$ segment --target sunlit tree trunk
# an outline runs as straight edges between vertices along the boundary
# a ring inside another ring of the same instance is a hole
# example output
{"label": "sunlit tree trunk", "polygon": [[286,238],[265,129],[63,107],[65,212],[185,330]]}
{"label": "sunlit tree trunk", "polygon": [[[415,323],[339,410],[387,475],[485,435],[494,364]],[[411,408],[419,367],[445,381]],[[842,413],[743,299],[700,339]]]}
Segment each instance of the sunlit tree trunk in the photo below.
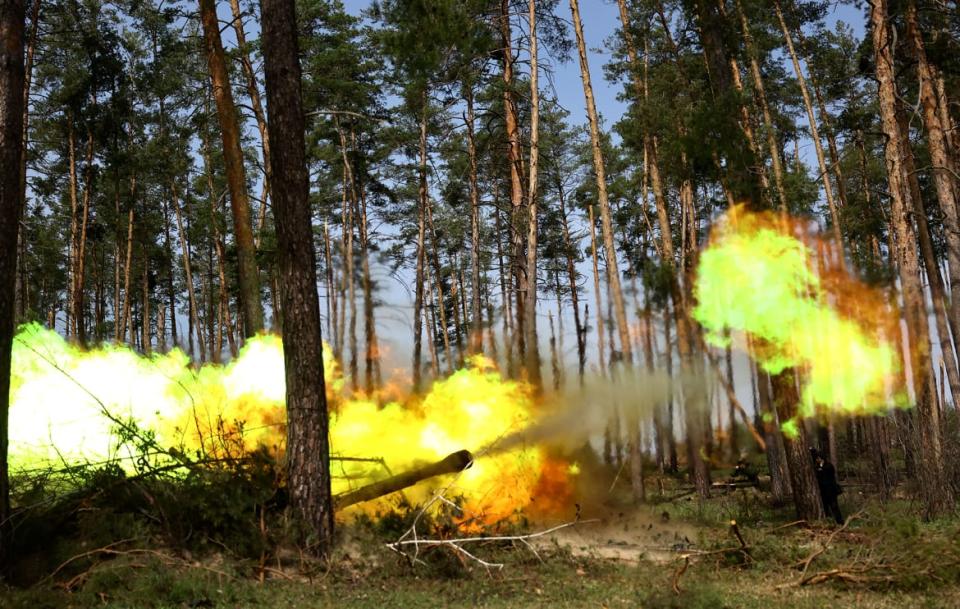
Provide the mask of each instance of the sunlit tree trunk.
{"label": "sunlit tree trunk", "polygon": [[221,39],[215,0],[199,0],[200,14],[208,63],[222,140],[224,161],[233,217],[235,246],[237,250],[239,295],[242,308],[243,332],[244,337],[254,336],[263,329],[263,312],[261,304],[258,272],[255,260],[255,252],[240,130]]}
{"label": "sunlit tree trunk", "polygon": [[838,244],[842,244],[842,235],[839,214],[830,179],[830,172],[827,166],[811,98],[803,72],[793,45],[792,36],[784,18],[782,9],[778,0],[774,0],[773,4],[787,47],[801,92],[807,114],[808,122],[821,176],[822,176],[825,196],[831,216],[833,235]]}
{"label": "sunlit tree trunk", "polygon": [[525,275],[526,281],[524,300],[525,310],[524,314],[526,335],[525,340],[526,351],[525,360],[528,381],[535,387],[541,386],[541,366],[537,333],[536,307],[537,299],[537,265],[538,191],[539,135],[539,113],[540,107],[539,96],[536,0],[529,0],[528,18],[530,41],[530,86],[531,98],[529,171],[528,188],[528,231],[526,241],[527,254]]}
{"label": "sunlit tree trunk", "polygon": [[418,232],[416,250],[416,266],[414,318],[413,373],[412,386],[414,393],[419,392],[422,381],[422,343],[425,269],[425,211],[428,196],[427,185],[427,97],[424,91],[422,102],[422,113],[419,132],[419,161],[418,165],[419,179],[419,195],[417,212],[418,222]]}
{"label": "sunlit tree trunk", "polygon": [[[39,29],[39,13],[41,0],[33,0],[30,19],[31,26],[26,46],[26,62],[24,72],[22,119],[23,124],[20,160],[20,193],[21,217],[25,215],[27,178],[27,153],[29,134],[29,105],[32,76],[32,70]],[[18,245],[16,295],[16,303],[15,307],[18,320],[24,320],[29,304],[29,294],[26,265],[24,258],[26,243],[24,239],[22,224],[18,224]]]}
{"label": "sunlit tree trunk", "polygon": [[256,247],[259,248],[262,241],[267,205],[267,197],[270,191],[270,184],[272,180],[272,166],[270,158],[270,146],[265,115],[262,106],[261,98],[245,34],[239,0],[230,0],[232,19],[232,25],[237,39],[238,55],[252,109],[261,140],[261,145],[264,168],[263,196],[260,205],[257,224]]}
{"label": "sunlit tree trunk", "polygon": [[433,218],[432,206],[429,196],[426,201],[426,218],[430,236],[430,258],[433,264],[433,274],[437,308],[435,314],[440,324],[439,333],[442,339],[448,372],[453,373],[455,366],[455,362],[451,349],[443,285],[443,275],[439,255],[439,241]]}
{"label": "sunlit tree trunk", "polygon": [[77,278],[76,269],[77,252],[79,244],[79,221],[77,216],[79,208],[78,195],[78,184],[76,154],[76,134],[73,113],[68,110],[67,115],[68,176],[68,188],[71,214],[68,256],[69,278],[69,285],[67,297],[65,332],[66,337],[76,336],[76,282]]}
{"label": "sunlit tree trunk", "polygon": [[594,292],[596,304],[598,353],[598,361],[601,377],[607,377],[607,358],[605,342],[605,334],[606,330],[602,304],[602,297],[596,238],[596,228],[595,216],[592,204],[588,208],[590,239],[590,250],[592,261],[592,265],[594,285]]}
{"label": "sunlit tree trunk", "polygon": [[328,326],[329,334],[333,336],[333,341],[334,345],[338,344],[336,331],[337,327],[338,311],[337,292],[334,275],[333,262],[331,247],[331,242],[328,223],[324,222],[324,245],[326,269],[327,296],[328,310]]}
{"label": "sunlit tree trunk", "polygon": [[562,179],[558,176],[557,183],[557,194],[560,207],[563,237],[566,253],[566,268],[571,296],[571,306],[573,310],[578,352],[578,374],[580,386],[583,387],[586,361],[586,327],[581,321],[579,298],[579,288],[577,284],[577,273],[575,265],[574,253],[579,246],[572,240],[566,208],[565,195]]}
{"label": "sunlit tree trunk", "polygon": [[[512,312],[509,285],[510,281],[504,260],[504,250],[502,240],[502,231],[501,212],[495,206],[494,216],[497,248],[498,272],[503,312],[503,323],[502,330],[507,372],[508,376],[513,375],[513,363],[514,344],[511,337],[513,332]],[[493,200],[497,201],[496,192]]]}
{"label": "sunlit tree trunk", "polygon": [[960,324],[960,220],[958,216],[956,197],[956,178],[951,170],[953,165],[949,156],[947,136],[949,125],[944,125],[938,110],[938,102],[934,76],[927,58],[923,40],[919,30],[916,2],[910,1],[906,13],[907,33],[916,67],[920,91],[920,105],[928,138],[928,148],[932,165],[931,172],[944,222],[944,230],[947,246],[946,251],[951,291],[950,312],[955,327]]}
{"label": "sunlit tree trunk", "polygon": [[[214,198],[210,197],[211,224],[213,228],[214,245],[217,261],[217,269],[219,281],[219,287],[220,307],[223,312],[223,319],[226,326],[225,331],[228,340],[231,356],[236,357],[238,353],[238,347],[235,339],[233,319],[230,308],[225,260],[225,246],[219,224],[219,202],[215,202]],[[222,347],[218,344],[217,350],[218,354]]]}
{"label": "sunlit tree trunk", "polygon": [[524,233],[522,220],[524,211],[522,175],[522,156],[516,104],[513,91],[514,69],[511,23],[511,8],[508,0],[501,0],[499,19],[503,64],[504,100],[504,120],[507,142],[507,158],[510,174],[510,192],[511,212],[510,216],[512,252],[513,295],[515,302],[511,333],[517,354],[520,358],[521,362],[525,361],[526,348],[525,343],[527,333],[526,327],[524,299],[527,293],[527,278],[526,274]]}
{"label": "sunlit tree trunk", "polygon": [[118,335],[119,337],[118,342],[124,342],[126,339],[126,334],[127,328],[130,324],[130,315],[132,298],[130,292],[132,266],[134,223],[134,209],[133,202],[136,192],[136,177],[131,175],[130,182],[131,203],[128,213],[127,227],[126,250],[124,269],[124,277],[123,288],[124,300],[122,316]]}
{"label": "sunlit tree trunk", "polygon": [[609,204],[603,156],[601,146],[598,117],[594,100],[582,24],[579,9],[578,0],[570,0],[571,13],[576,35],[584,93],[590,130],[601,222],[601,228],[605,253],[609,287],[613,302],[613,306],[619,336],[622,360],[629,366],[632,361],[632,348],[629,333],[629,326],[621,286]]}
{"label": "sunlit tree trunk", "polygon": [[[943,360],[945,364],[947,378],[954,404],[960,403],[960,376],[958,372],[956,355],[951,342],[951,333],[948,322],[949,306],[928,225],[926,212],[914,157],[911,146],[905,145],[903,149],[903,161],[919,245],[920,256],[926,273],[933,306],[937,335]],[[909,142],[909,118],[901,105],[897,107],[897,117],[904,143]]]}
{"label": "sunlit tree trunk", "polygon": [[152,350],[151,323],[150,290],[149,285],[149,269],[148,258],[146,255],[145,248],[141,247],[141,255],[143,259],[143,265],[141,277],[142,288],[141,301],[142,320],[141,327],[141,338],[142,352],[149,356]]}
{"label": "sunlit tree trunk", "polygon": [[359,204],[361,259],[362,285],[364,293],[365,368],[365,382],[367,391],[372,392],[382,385],[379,346],[376,325],[375,307],[373,291],[373,282],[370,268],[368,238],[368,223],[366,193],[363,184],[359,184]]}
{"label": "sunlit tree trunk", "polygon": [[750,70],[753,87],[754,95],[761,110],[768,149],[770,155],[778,204],[781,211],[787,211],[788,207],[784,182],[784,171],[771,112],[766,95],[758,58],[756,54],[756,49],[750,29],[748,20],[742,6],[741,0],[737,0],[736,5],[741,24],[744,43],[750,62]]}
{"label": "sunlit tree trunk", "polygon": [[467,129],[467,140],[469,163],[469,179],[471,210],[471,276],[472,280],[471,303],[471,330],[470,353],[483,353],[483,322],[481,308],[481,280],[480,247],[480,198],[478,184],[477,156],[475,138],[475,120],[473,82],[465,84],[464,89],[467,107],[466,125]]}
{"label": "sunlit tree trunk", "polygon": [[924,454],[917,464],[921,492],[925,506],[925,516],[931,517],[944,513],[953,507],[953,498],[945,481],[939,412],[933,399],[929,379],[931,362],[929,336],[922,288],[919,277],[919,263],[908,206],[905,201],[904,169],[902,162],[904,145],[896,116],[897,90],[894,72],[894,60],[890,37],[886,0],[870,0],[870,22],[878,89],[882,131],[886,138],[885,153],[891,203],[890,216],[896,239],[895,250],[904,305],[904,314],[910,342],[911,377],[916,403],[918,445]]}
{"label": "sunlit tree trunk", "polygon": [[[674,397],[672,391],[667,403],[666,424],[665,432],[667,449],[668,469],[672,472],[678,471],[679,464],[675,430],[675,412]],[[663,310],[664,338],[664,356],[665,366],[668,376],[672,378],[673,374],[673,350],[671,334],[672,315],[668,303]]]}

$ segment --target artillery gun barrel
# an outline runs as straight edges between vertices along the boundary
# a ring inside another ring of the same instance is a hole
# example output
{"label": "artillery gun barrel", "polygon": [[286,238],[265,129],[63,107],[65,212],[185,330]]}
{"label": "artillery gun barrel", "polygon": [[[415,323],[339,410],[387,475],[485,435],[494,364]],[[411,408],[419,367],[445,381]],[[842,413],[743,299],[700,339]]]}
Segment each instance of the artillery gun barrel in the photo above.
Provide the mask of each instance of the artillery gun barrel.
{"label": "artillery gun barrel", "polygon": [[437,476],[459,472],[468,468],[473,462],[473,455],[468,450],[460,450],[449,455],[442,460],[407,471],[334,497],[334,508],[339,510],[355,504],[372,500],[409,487],[423,481]]}

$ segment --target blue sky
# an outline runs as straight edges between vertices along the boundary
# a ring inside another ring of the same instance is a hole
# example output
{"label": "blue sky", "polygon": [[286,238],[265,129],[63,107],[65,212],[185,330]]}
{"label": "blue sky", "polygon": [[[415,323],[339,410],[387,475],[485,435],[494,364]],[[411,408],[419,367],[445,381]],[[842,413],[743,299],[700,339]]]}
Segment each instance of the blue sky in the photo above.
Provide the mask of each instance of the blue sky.
{"label": "blue sky", "polygon": [[[620,27],[618,8],[615,0],[580,0],[580,7],[588,53],[592,81],[597,107],[607,126],[614,124],[626,112],[626,104],[616,99],[622,89],[622,85],[612,85],[604,80],[603,67],[611,58],[605,41]],[[552,81],[556,97],[561,106],[571,112],[571,120],[578,123],[586,123],[583,93],[579,65],[574,54],[567,63],[555,63]],[[853,7],[849,3],[834,1],[827,18],[827,23],[832,25],[839,20],[851,25],[858,36],[862,36],[864,31],[864,16],[861,10]],[[371,0],[343,0],[345,7],[350,14],[358,15],[371,4]],[[570,19],[568,1],[562,0],[558,5],[557,13],[566,20]],[[545,88],[550,85],[547,79],[543,78]],[[791,74],[793,67],[787,66]]]}
{"label": "blue sky", "polygon": [[[604,125],[608,128],[621,118],[627,105],[616,98],[622,90],[622,84],[611,84],[604,79],[603,67],[611,58],[605,41],[619,29],[619,15],[616,0],[579,0],[586,40],[593,87],[598,110],[604,119]],[[571,113],[571,122],[582,124],[586,122],[584,99],[578,60],[574,56],[564,63],[552,63],[553,71],[552,78],[541,78],[544,88],[550,88],[560,104]],[[406,314],[412,305],[400,290],[388,289],[380,296],[385,298],[392,313],[398,317],[389,322],[383,318],[385,311],[381,310],[378,330],[394,358],[405,351],[402,347],[409,339],[409,321]],[[865,20],[863,12],[845,3],[834,2],[826,22],[832,27],[839,19],[851,25],[858,36],[863,37]],[[738,394],[749,390],[746,361],[741,353],[734,355]],[[572,320],[565,320],[565,352],[563,356],[570,371],[575,342]],[[370,0],[343,0],[347,11],[357,16],[371,4]],[[801,142],[801,156],[810,167],[816,164],[812,142]],[[570,17],[568,1],[560,0],[557,9],[558,15],[569,22]],[[545,335],[544,311],[538,314],[541,338]],[[588,356],[592,365],[595,357],[592,332]],[[587,281],[582,298],[592,300],[590,287]],[[745,394],[738,396],[749,409],[751,401],[750,396]],[[793,68],[787,57],[783,57],[786,71],[792,74]],[[544,301],[541,306],[552,307],[552,302]],[[395,363],[407,366],[405,358]],[[805,126],[803,116],[797,119]],[[585,276],[589,274],[587,269],[581,269]]]}

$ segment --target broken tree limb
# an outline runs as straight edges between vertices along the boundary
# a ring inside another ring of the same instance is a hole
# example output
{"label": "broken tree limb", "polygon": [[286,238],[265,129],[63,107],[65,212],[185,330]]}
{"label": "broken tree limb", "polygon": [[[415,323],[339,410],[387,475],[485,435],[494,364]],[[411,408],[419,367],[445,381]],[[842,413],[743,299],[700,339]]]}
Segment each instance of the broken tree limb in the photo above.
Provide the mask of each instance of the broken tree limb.
{"label": "broken tree limb", "polygon": [[523,535],[497,536],[478,536],[455,539],[401,539],[396,542],[385,544],[388,548],[414,561],[419,562],[412,556],[404,552],[402,548],[406,546],[414,546],[418,552],[421,547],[449,547],[457,553],[478,563],[487,568],[503,569],[504,564],[488,562],[465,550],[462,545],[471,543],[486,542],[521,542],[539,559],[543,560],[530,543],[530,541],[553,533],[563,529],[578,525],[599,522],[598,518],[590,520],[577,520],[565,523],[540,531]]}
{"label": "broken tree limb", "polygon": [[678,567],[674,574],[672,582],[672,587],[675,594],[680,594],[681,590],[679,585],[681,577],[688,569],[693,559],[711,556],[718,556],[730,554],[740,554],[746,563],[752,561],[750,550],[743,537],[735,520],[730,520],[730,527],[731,532],[737,540],[739,545],[735,547],[730,547],[713,550],[703,551],[697,550],[683,553],[675,560],[683,560],[683,564]]}

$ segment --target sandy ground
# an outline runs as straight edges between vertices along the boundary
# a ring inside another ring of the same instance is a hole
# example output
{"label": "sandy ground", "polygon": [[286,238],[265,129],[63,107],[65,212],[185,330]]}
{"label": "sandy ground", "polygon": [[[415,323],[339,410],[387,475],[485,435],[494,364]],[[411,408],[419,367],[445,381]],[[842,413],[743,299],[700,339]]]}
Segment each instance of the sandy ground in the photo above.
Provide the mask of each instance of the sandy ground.
{"label": "sandy ground", "polygon": [[693,547],[696,531],[694,526],[674,521],[663,515],[658,516],[649,512],[632,510],[621,512],[613,511],[594,518],[585,518],[576,525],[559,530],[543,538],[540,543],[541,547],[555,544],[567,549],[575,555],[612,559],[634,562],[644,559],[656,562],[666,562],[675,557],[677,552]]}

